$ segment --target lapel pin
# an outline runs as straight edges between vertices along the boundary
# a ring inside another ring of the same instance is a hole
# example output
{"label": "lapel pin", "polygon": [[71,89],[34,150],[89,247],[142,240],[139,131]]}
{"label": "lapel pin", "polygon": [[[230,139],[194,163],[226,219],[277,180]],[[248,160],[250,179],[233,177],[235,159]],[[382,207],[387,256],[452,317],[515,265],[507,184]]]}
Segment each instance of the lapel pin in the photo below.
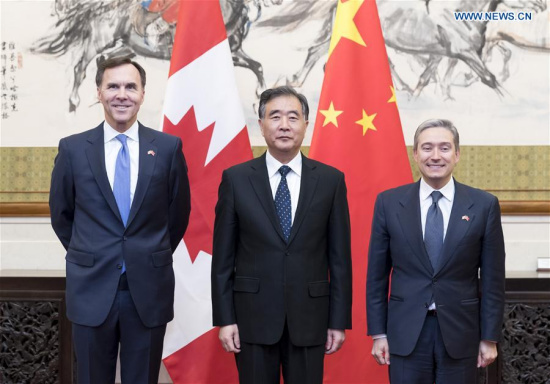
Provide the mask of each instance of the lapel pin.
{"label": "lapel pin", "polygon": [[152,150],[150,150],[146,153],[149,155],[155,156],[157,154]]}
{"label": "lapel pin", "polygon": [[470,220],[469,216],[465,215],[463,217],[462,215],[462,220],[469,221]]}

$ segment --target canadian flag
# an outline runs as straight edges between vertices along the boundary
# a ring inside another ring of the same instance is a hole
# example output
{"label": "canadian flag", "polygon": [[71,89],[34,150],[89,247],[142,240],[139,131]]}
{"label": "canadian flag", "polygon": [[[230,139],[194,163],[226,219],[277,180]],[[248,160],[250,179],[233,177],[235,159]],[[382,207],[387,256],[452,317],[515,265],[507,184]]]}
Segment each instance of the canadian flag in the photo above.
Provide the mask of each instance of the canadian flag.
{"label": "canadian flag", "polygon": [[163,361],[174,383],[237,383],[237,373],[233,355],[224,352],[217,338],[217,330],[212,327],[212,319],[210,277],[214,212],[221,175],[224,169],[252,158],[252,153],[241,103],[238,94],[231,54],[219,1],[180,1],[178,18],[164,108],[164,131],[181,137],[191,186],[191,214],[189,226],[183,240],[174,253],[174,268],[176,281],[175,300],[175,319],[168,324],[164,346]]}

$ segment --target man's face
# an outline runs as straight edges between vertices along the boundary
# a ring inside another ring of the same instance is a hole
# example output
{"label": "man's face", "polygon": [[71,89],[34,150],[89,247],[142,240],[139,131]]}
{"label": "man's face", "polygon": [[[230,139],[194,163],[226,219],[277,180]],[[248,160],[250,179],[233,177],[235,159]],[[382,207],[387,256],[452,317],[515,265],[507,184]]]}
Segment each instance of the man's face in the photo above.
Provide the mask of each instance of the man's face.
{"label": "man's face", "polygon": [[424,179],[429,185],[435,189],[439,189],[446,185],[450,179],[454,168],[460,157],[460,152],[455,148],[451,131],[447,129],[439,127],[429,128],[421,132],[418,138],[418,144],[414,151],[414,158]]}
{"label": "man's face", "polygon": [[144,90],[142,86],[139,71],[131,64],[124,64],[113,68],[109,68],[105,70],[101,84],[98,88],[98,99],[104,106],[105,119],[109,125],[118,131],[123,132],[130,128],[137,119],[137,114],[144,99]]}
{"label": "man's face", "polygon": [[295,96],[278,96],[266,103],[265,115],[263,119],[258,119],[262,134],[266,141],[270,154],[282,163],[286,163],[296,156],[302,143],[308,123],[304,118],[301,103]]}

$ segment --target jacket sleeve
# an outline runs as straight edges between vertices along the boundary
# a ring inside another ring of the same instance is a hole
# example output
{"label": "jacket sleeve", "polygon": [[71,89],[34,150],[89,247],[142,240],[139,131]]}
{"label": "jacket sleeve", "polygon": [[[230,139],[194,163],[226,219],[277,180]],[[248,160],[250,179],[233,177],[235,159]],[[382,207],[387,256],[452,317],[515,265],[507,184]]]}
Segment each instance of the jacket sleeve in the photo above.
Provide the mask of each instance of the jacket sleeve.
{"label": "jacket sleeve", "polygon": [[383,196],[381,193],[377,198],[375,205],[372,223],[371,236],[369,246],[367,277],[366,292],[367,302],[366,306],[367,310],[367,335],[373,335],[386,334],[389,282],[390,274],[392,265],[390,251],[390,238],[386,222]]}
{"label": "jacket sleeve", "polygon": [[480,271],[481,285],[481,339],[495,341],[499,341],[501,337],[505,298],[505,254],[503,234],[501,222],[501,215],[499,203],[497,198],[493,197],[482,242]]}
{"label": "jacket sleeve", "polygon": [[351,249],[351,238],[350,219],[347,198],[347,190],[345,182],[344,174],[340,174],[336,191],[334,198],[329,220],[328,235],[328,247],[330,282],[330,301],[329,328],[334,329],[351,329],[352,325],[352,272]]}
{"label": "jacket sleeve", "polygon": [[236,319],[233,301],[233,292],[234,270],[238,237],[239,224],[234,202],[234,194],[232,182],[230,177],[225,170],[222,175],[222,180],[219,187],[218,198],[215,210],[215,218],[213,240],[213,250],[211,276],[212,291],[213,323],[214,326],[222,326],[236,323]]}
{"label": "jacket sleeve", "polygon": [[186,164],[182,149],[182,143],[179,137],[173,155],[170,170],[170,182],[171,198],[169,210],[169,222],[170,238],[172,251],[175,251],[185,232],[188,225],[191,207],[190,194],[190,188]]}
{"label": "jacket sleeve", "polygon": [[49,200],[51,223],[55,232],[65,249],[68,249],[71,240],[74,217],[75,205],[75,192],[73,175],[68,146],[66,139],[62,139],[59,144],[58,153],[55,159],[54,166],[52,173]]}

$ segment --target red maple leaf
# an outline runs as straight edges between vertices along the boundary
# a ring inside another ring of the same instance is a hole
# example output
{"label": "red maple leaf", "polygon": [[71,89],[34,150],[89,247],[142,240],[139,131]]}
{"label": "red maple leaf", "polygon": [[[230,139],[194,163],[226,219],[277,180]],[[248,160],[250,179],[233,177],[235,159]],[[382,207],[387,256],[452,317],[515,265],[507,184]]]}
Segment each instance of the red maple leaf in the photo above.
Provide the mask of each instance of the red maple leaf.
{"label": "red maple leaf", "polygon": [[192,263],[201,250],[212,255],[212,240],[217,193],[221,178],[222,171],[233,165],[243,162],[252,158],[252,153],[246,126],[238,134],[220,153],[205,166],[206,159],[215,123],[199,132],[196,122],[194,108],[191,108],[177,125],[173,125],[165,116],[164,123],[164,131],[180,137],[183,144],[183,151],[186,159],[191,190],[191,212],[189,224],[184,237]]}

